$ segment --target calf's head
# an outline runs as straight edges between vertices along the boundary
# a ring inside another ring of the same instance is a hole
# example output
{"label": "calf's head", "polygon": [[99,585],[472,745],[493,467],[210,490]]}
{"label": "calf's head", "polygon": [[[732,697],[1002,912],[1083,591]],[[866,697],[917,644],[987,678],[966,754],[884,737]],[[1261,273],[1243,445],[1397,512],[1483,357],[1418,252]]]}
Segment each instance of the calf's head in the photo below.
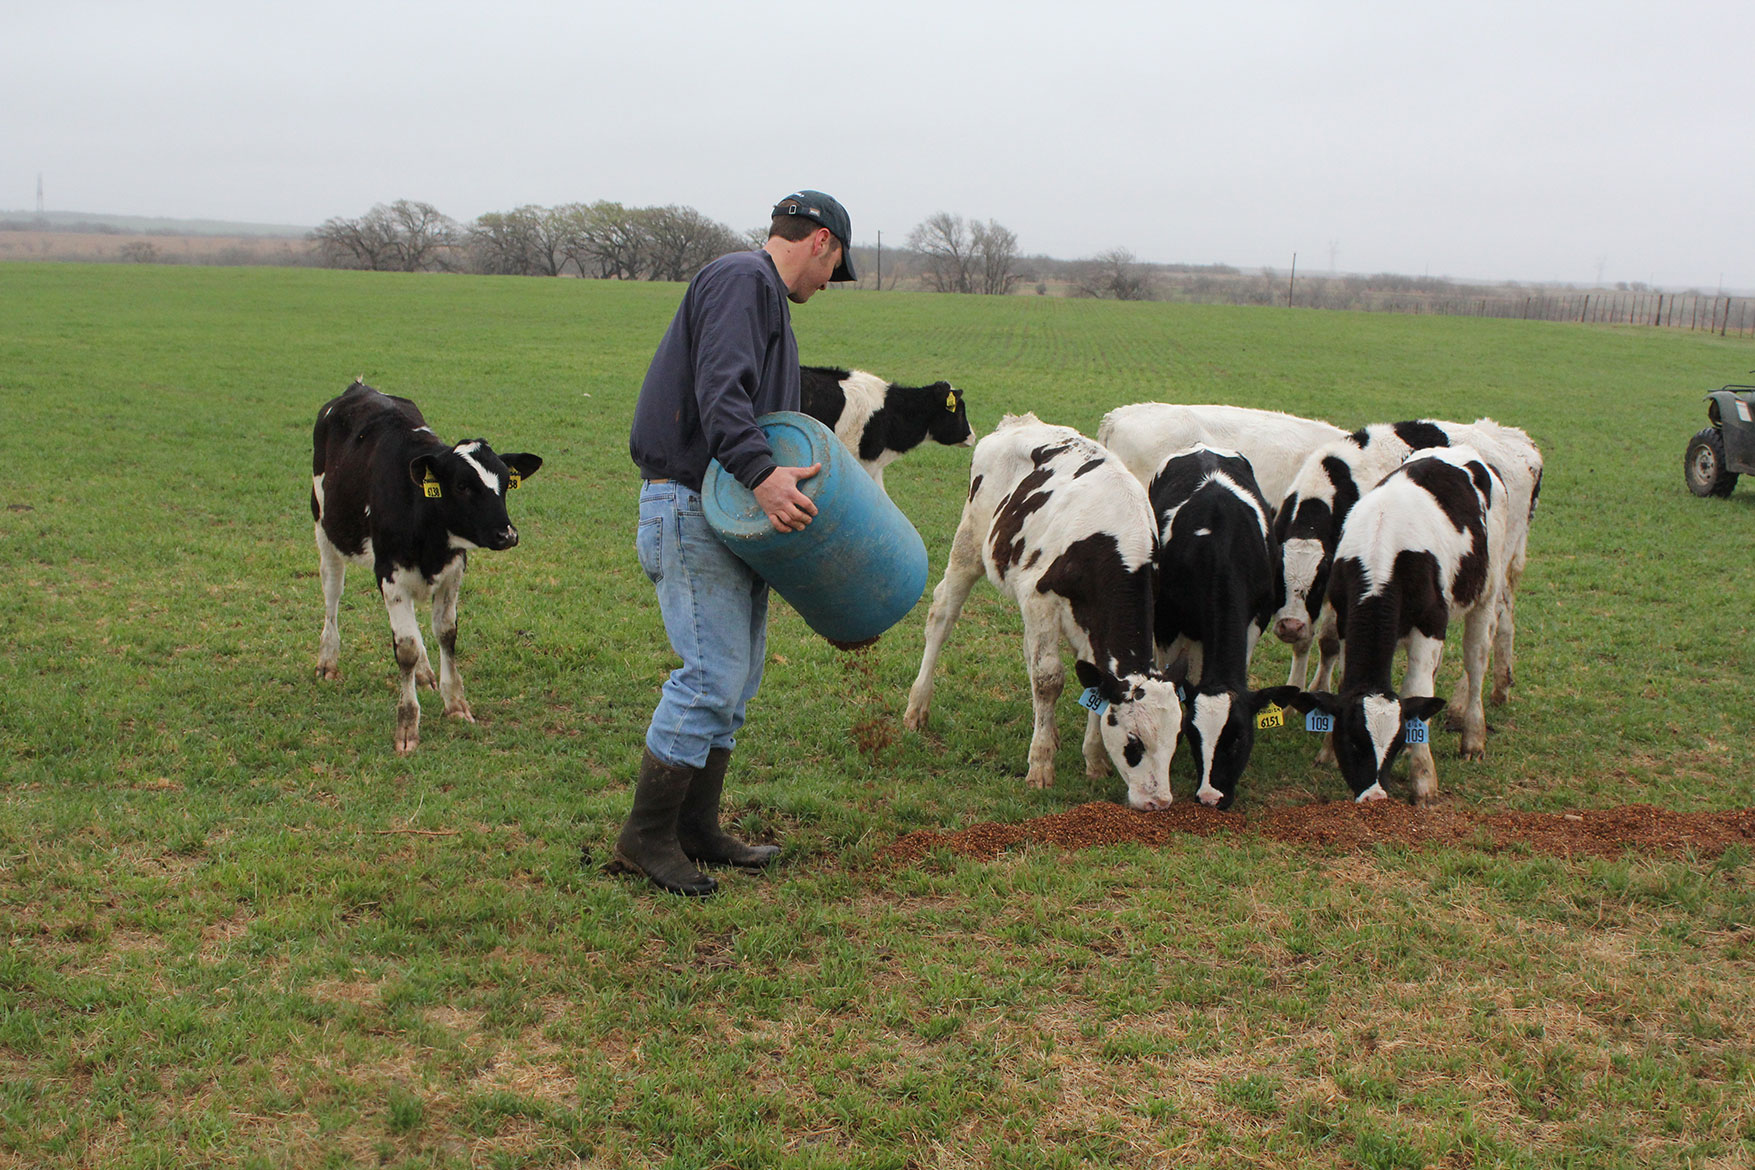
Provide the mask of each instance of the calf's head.
{"label": "calf's head", "polygon": [[435,510],[447,530],[452,548],[482,548],[497,551],[516,546],[519,536],[508,517],[505,495],[542,466],[541,457],[526,453],[496,454],[483,439],[459,443],[451,448],[425,452],[410,460],[408,474],[421,493],[422,503]]}
{"label": "calf's head", "polygon": [[947,445],[974,446],[976,439],[968,418],[962,392],[952,387],[950,383],[941,381],[927,387],[930,402],[942,399],[943,410],[934,412],[928,425],[928,433],[934,441]]}
{"label": "calf's head", "polygon": [[1394,762],[1404,749],[1406,725],[1411,720],[1428,721],[1446,706],[1444,698],[1429,696],[1397,697],[1379,690],[1335,695],[1328,692],[1300,692],[1289,701],[1299,711],[1321,711],[1333,718],[1333,747],[1342,776],[1359,801],[1387,798],[1386,786]]}
{"label": "calf's head", "polygon": [[1182,717],[1175,684],[1153,670],[1118,677],[1085,661],[1076,662],[1077,679],[1088,690],[1094,690],[1103,707],[1097,714],[1099,732],[1108,755],[1127,786],[1129,807],[1150,811],[1166,810],[1171,802],[1169,772]]}
{"label": "calf's head", "polygon": [[1257,717],[1265,707],[1289,705],[1302,692],[1295,686],[1281,686],[1258,691],[1219,685],[1204,685],[1188,690],[1183,706],[1182,730],[1194,759],[1198,798],[1205,806],[1228,809],[1234,801],[1238,783],[1252,753]]}

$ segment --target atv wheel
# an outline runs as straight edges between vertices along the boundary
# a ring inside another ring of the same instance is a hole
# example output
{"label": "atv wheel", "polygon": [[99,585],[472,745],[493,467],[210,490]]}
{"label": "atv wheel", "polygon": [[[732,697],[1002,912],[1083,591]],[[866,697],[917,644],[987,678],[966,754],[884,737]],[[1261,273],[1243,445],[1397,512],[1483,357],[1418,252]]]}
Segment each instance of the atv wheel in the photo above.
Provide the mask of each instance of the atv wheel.
{"label": "atv wheel", "polygon": [[1726,469],[1723,436],[1717,428],[1708,426],[1696,434],[1688,445],[1684,461],[1684,475],[1689,490],[1696,496],[1729,497],[1732,493],[1740,476]]}

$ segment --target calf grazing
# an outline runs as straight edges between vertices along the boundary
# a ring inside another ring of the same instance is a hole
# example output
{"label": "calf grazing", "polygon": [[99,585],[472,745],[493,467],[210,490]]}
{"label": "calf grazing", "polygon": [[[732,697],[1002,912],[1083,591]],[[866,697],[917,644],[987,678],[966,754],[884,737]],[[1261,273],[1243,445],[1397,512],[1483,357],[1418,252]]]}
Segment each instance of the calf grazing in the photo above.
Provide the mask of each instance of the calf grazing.
{"label": "calf grazing", "polygon": [[1248,680],[1249,661],[1272,608],[1274,580],[1267,505],[1248,461],[1237,453],[1197,446],[1168,458],[1151,482],[1148,496],[1160,527],[1154,636],[1160,661],[1185,668],[1189,684],[1184,692],[1182,730],[1194,758],[1198,800],[1211,807],[1229,808],[1253,748],[1256,716],[1266,705],[1288,703],[1300,690],[1290,686],[1252,692]]}
{"label": "calf grazing", "polygon": [[[316,669],[319,679],[339,679],[338,611],[348,562],[372,565],[392,628],[394,653],[401,672],[395,745],[400,754],[417,748],[420,713],[415,685],[438,686],[446,715],[474,722],[455,661],[458,595],[469,549],[503,550],[515,546],[519,538],[506,513],[505,492],[539,470],[541,458],[525,453],[498,455],[480,438],[448,446],[433,433],[412,401],[385,395],[357,380],[343,394],[324,404],[315,423],[311,505],[326,609]],[[431,598],[432,626],[440,647],[440,670],[435,680],[413,607]]]}
{"label": "calf grazing", "polygon": [[1271,503],[1281,499],[1307,455],[1318,446],[1343,438],[1346,432],[1331,424],[1274,411],[1221,405],[1190,405],[1149,402],[1120,407],[1109,412],[1100,423],[1097,436],[1143,484],[1148,484],[1169,455],[1197,444],[1238,452],[1250,462],[1263,496]]}
{"label": "calf grazing", "polygon": [[[1344,638],[1344,663],[1339,693],[1307,691],[1292,701],[1301,710],[1319,710],[1333,717],[1333,745],[1343,776],[1359,800],[1383,799],[1391,765],[1404,746],[1404,729],[1409,720],[1428,720],[1446,704],[1432,695],[1449,621],[1462,616],[1466,701],[1461,739],[1463,758],[1481,758],[1486,734],[1481,689],[1505,578],[1509,506],[1504,482],[1471,447],[1454,446],[1416,455],[1387,476],[1352,509],[1338,542],[1328,595]],[[1436,793],[1436,776],[1429,744],[1419,741],[1410,746],[1413,802],[1428,803]],[[1394,653],[1407,646],[1407,666],[1399,696],[1390,689]]]}
{"label": "calf grazing", "polygon": [[922,663],[909,695],[904,724],[918,731],[928,723],[936,658],[970,591],[982,573],[1020,608],[1034,713],[1027,782],[1032,788],[1052,785],[1058,738],[1053,709],[1064,685],[1061,640],[1071,644],[1090,708],[1083,748],[1088,776],[1104,774],[1104,749],[1126,782],[1131,807],[1156,811],[1170,805],[1169,768],[1182,716],[1174,685],[1153,668],[1153,574],[1155,527],[1145,489],[1102,447],[1067,427],[1047,425],[1028,414],[1008,417],[974,449],[969,495],[928,614]]}
{"label": "calf grazing", "polygon": [[824,367],[802,366],[801,371],[802,411],[829,426],[882,489],[884,467],[928,439],[947,445],[973,446],[975,441],[961,392],[943,380],[924,387],[902,387],[863,371]]}

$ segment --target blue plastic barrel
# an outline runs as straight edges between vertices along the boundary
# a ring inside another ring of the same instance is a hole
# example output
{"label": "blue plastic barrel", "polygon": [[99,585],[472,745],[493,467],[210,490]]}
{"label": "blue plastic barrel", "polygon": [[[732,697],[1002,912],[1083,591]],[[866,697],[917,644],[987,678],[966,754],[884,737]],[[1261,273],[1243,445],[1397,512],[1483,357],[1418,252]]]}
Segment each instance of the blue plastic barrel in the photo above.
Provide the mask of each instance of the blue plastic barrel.
{"label": "blue plastic barrel", "polygon": [[801,532],[776,532],[751,492],[713,460],[704,479],[702,495],[706,520],[729,548],[778,592],[817,633],[835,643],[854,644],[872,641],[906,615],[925,591],[928,567],[924,542],[910,522],[827,427],[807,414],[786,411],[763,414],[757,420],[770,444],[776,463],[783,466],[823,465],[817,475],[799,482],[799,490],[816,504],[817,514]]}

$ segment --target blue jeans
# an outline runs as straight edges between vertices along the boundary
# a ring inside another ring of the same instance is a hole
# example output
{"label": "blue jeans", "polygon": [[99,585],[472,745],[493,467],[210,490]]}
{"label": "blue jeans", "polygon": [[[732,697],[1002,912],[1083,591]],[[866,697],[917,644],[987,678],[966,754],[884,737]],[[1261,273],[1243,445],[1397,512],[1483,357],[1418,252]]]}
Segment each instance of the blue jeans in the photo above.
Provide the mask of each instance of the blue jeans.
{"label": "blue jeans", "polygon": [[759,689],[765,656],[769,586],[729,550],[706,523],[700,494],[676,482],[645,483],[641,493],[636,548],[640,566],[655,585],[667,637],[683,664],[669,675],[648,729],[645,743],[654,756],[672,766],[700,768],[712,748],[734,748],[736,731],[744,724],[746,705]]}

